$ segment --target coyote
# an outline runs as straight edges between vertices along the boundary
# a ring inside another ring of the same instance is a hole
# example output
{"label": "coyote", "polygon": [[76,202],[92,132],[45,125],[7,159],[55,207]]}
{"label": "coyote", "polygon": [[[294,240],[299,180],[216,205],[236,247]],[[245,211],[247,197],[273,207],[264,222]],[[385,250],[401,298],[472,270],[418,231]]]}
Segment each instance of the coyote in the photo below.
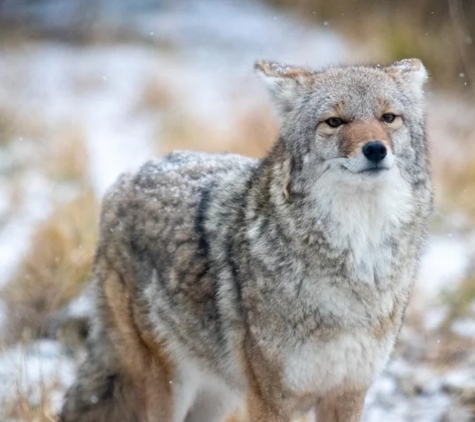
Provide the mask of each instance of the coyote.
{"label": "coyote", "polygon": [[80,422],[221,422],[245,401],[250,422],[289,422],[294,412],[314,408],[319,422],[357,422],[361,419],[366,391],[385,366],[399,332],[425,238],[432,207],[432,192],[423,107],[423,86],[428,74],[419,59],[407,59],[389,65],[330,67],[321,71],[264,61],[255,63],[255,70],[267,85],[281,125],[280,134],[268,155],[260,161],[238,155],[179,152],[148,162],[136,173],[122,175],[106,194],[102,207],[99,242],[94,269],[95,308],[88,345],[88,357],[79,369],[78,378],[66,395],[60,422]]}

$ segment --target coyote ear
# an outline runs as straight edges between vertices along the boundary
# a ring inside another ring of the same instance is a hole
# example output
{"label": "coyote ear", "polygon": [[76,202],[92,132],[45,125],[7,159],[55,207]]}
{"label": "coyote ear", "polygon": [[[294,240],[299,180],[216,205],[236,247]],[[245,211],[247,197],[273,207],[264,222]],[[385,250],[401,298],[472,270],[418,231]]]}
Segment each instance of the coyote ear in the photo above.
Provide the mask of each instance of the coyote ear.
{"label": "coyote ear", "polygon": [[280,63],[261,60],[257,60],[253,66],[256,72],[265,83],[271,95],[272,101],[278,115],[282,119],[290,111],[294,108],[297,102],[297,98],[307,91],[316,73],[308,69],[286,65]]}
{"label": "coyote ear", "polygon": [[415,92],[422,94],[423,87],[428,78],[428,73],[421,61],[421,60],[414,58],[410,59],[406,59],[396,62],[385,68],[386,72],[390,75],[403,81],[407,83],[410,83]]}

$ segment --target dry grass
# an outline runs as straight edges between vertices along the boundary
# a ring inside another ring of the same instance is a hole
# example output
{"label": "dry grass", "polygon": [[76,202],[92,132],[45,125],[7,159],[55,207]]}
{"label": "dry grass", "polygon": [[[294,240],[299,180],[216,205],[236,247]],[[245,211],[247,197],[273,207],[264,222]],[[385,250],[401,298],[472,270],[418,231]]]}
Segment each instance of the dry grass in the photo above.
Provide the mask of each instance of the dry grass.
{"label": "dry grass", "polygon": [[0,176],[10,176],[19,174],[24,170],[30,170],[37,165],[37,159],[41,166],[50,161],[51,156],[45,152],[51,138],[51,131],[46,122],[45,118],[39,110],[32,111],[23,109],[17,105],[5,103],[0,105],[0,148],[5,148],[4,152],[9,159],[0,164]]}
{"label": "dry grass", "polygon": [[463,212],[470,226],[475,228],[475,159],[471,159],[468,163],[456,165],[444,165],[442,170],[444,175],[441,179],[440,190],[440,203],[442,212]]}
{"label": "dry grass", "polygon": [[46,335],[48,317],[54,312],[66,305],[71,299],[77,296],[89,280],[94,251],[97,239],[98,209],[94,194],[88,192],[70,203],[62,206],[47,220],[40,224],[31,242],[31,249],[20,264],[18,274],[0,291],[0,297],[5,300],[8,319],[6,326],[6,340],[9,344],[22,338],[34,338]]}
{"label": "dry grass", "polygon": [[237,117],[236,126],[233,130],[232,145],[231,143],[232,152],[257,157],[261,157],[267,152],[278,136],[278,125],[271,107],[267,104],[259,107],[249,109],[241,112]]}
{"label": "dry grass", "polygon": [[41,386],[41,390],[39,403],[33,404],[29,398],[32,392],[21,391],[17,383],[14,387],[15,391],[14,400],[9,400],[2,404],[2,414],[5,420],[13,420],[25,422],[55,422],[57,419],[51,405],[51,392],[49,388],[44,385]]}
{"label": "dry grass", "polygon": [[27,115],[24,112],[16,110],[14,105],[6,104],[0,104],[0,147],[4,147],[10,144],[15,138],[20,137],[41,138],[45,133],[44,119],[41,117],[41,113],[33,113]]}
{"label": "dry grass", "polygon": [[87,167],[88,157],[85,145],[84,133],[80,127],[76,125],[68,125],[61,128],[52,136],[52,140],[47,149],[50,159],[44,163],[47,165],[46,172],[53,181],[60,182],[73,182],[86,183]]}
{"label": "dry grass", "polygon": [[170,107],[173,101],[173,92],[169,85],[157,79],[153,79],[145,83],[137,108],[138,111],[162,111]]}
{"label": "dry grass", "polygon": [[0,147],[7,145],[13,138],[16,131],[16,124],[15,113],[10,109],[4,106],[0,106]]}
{"label": "dry grass", "polygon": [[407,57],[419,57],[424,60],[437,84],[453,87],[461,71],[467,74],[467,80],[473,82],[475,75],[475,56],[472,45],[475,41],[475,2],[468,0],[401,0],[397,2],[389,0],[334,0],[330,1],[312,0],[266,0],[272,4],[298,12],[305,18],[321,23],[325,21],[329,27],[337,30],[353,41],[359,55],[354,57],[359,62],[362,58],[360,54],[363,49],[369,47],[370,55],[363,59],[391,61]]}
{"label": "dry grass", "polygon": [[[2,390],[5,394],[0,396],[0,420],[5,420],[31,422],[49,422],[58,420],[56,414],[65,385],[69,381],[62,371],[69,371],[71,362],[67,362],[67,366],[62,365],[66,363],[65,358],[59,355],[54,358],[39,351],[41,347],[36,344],[22,344],[4,353],[11,354],[11,368],[8,377],[11,385],[8,390]],[[3,364],[8,361],[3,360]]]}
{"label": "dry grass", "polygon": [[458,97],[440,93],[428,97],[428,134],[433,164],[433,176],[436,193],[436,223],[447,226],[447,222],[454,220],[453,216],[463,224],[458,224],[458,229],[467,229],[475,227],[475,179],[475,145],[474,141],[475,125],[475,109],[472,101],[466,101]]}
{"label": "dry grass", "polygon": [[203,118],[189,111],[183,102],[184,94],[172,82],[155,77],[145,83],[137,104],[132,108],[132,113],[147,113],[153,116],[157,123],[156,131],[157,147],[157,154],[162,155],[175,150],[193,150],[213,153],[220,152],[227,152],[238,153],[250,156],[261,157],[266,153],[275,140],[278,133],[277,123],[268,101],[263,102],[262,99],[254,99],[252,105],[240,106],[235,98],[228,98],[234,107],[233,113],[226,117],[226,130],[218,122]]}
{"label": "dry grass", "polygon": [[461,283],[455,291],[445,295],[446,302],[450,305],[450,311],[448,316],[446,319],[446,328],[449,328],[456,319],[462,317],[469,315],[475,317],[475,311],[473,307],[475,303],[475,266],[471,272]]}
{"label": "dry grass", "polygon": [[[0,109],[0,148],[6,148],[2,152],[6,158],[0,165],[0,180],[5,187],[5,191],[8,197],[8,207],[0,217],[0,227],[20,212],[25,204],[28,181],[32,174],[39,174],[57,186],[67,184],[71,194],[83,191],[88,188],[87,171],[88,154],[85,147],[83,130],[76,124],[70,123],[52,127],[48,124],[40,112],[31,113],[15,111],[13,106],[2,105]],[[52,192],[52,202],[56,202],[58,197],[57,192]]]}
{"label": "dry grass", "polygon": [[[453,330],[454,323],[461,318],[475,318],[475,266],[471,272],[458,286],[454,291],[441,291],[442,304],[447,307],[447,313],[444,317],[439,327],[432,329],[427,329],[425,321],[426,315],[413,303],[409,308],[405,320],[405,327],[418,337],[407,337],[404,327],[400,340],[397,345],[397,352],[404,355],[407,360],[430,365],[438,371],[443,372],[470,365],[475,357],[474,350],[474,340],[466,336],[462,336]],[[415,296],[413,302],[417,302],[417,290]]]}
{"label": "dry grass", "polygon": [[159,133],[159,153],[163,154],[178,149],[186,149],[210,152],[229,152],[242,154],[255,157],[262,157],[269,149],[275,140],[278,132],[276,122],[269,107],[264,106],[254,109],[250,109],[240,112],[234,122],[228,130],[219,129],[209,124],[187,115],[183,115],[170,111],[163,119],[164,124]]}

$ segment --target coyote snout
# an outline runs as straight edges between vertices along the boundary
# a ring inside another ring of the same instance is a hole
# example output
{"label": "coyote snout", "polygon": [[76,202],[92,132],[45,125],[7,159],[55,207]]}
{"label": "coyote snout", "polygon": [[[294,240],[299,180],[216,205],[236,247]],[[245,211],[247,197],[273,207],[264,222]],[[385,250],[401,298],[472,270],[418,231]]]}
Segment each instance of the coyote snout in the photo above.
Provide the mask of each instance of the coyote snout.
{"label": "coyote snout", "polygon": [[[381,170],[387,170],[391,169],[394,163],[394,157],[392,149],[392,143],[391,135],[397,134],[397,117],[393,115],[383,114],[379,122],[375,119],[371,121],[355,121],[343,125],[340,136],[340,151],[345,159],[344,168],[354,173],[371,174],[376,174],[385,173]],[[394,116],[393,118],[387,116]]]}

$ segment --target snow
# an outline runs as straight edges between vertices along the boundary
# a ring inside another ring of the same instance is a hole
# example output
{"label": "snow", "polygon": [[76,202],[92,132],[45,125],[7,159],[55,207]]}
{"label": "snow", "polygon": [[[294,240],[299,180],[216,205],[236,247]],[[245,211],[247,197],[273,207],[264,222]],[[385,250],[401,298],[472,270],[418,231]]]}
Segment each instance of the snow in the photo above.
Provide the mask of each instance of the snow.
{"label": "snow", "polygon": [[73,382],[75,374],[75,363],[63,353],[58,343],[51,340],[38,340],[26,346],[19,345],[4,351],[0,355],[0,397],[1,401],[15,400],[15,397],[28,397],[32,405],[39,404],[46,390],[55,399],[52,404],[55,411],[59,410],[64,389]]}
{"label": "snow", "polygon": [[439,306],[441,305],[427,309],[424,315],[424,328],[429,331],[434,331],[441,327],[441,326],[449,314],[449,310],[448,306]]}
{"label": "snow", "polygon": [[428,302],[434,301],[439,296],[442,291],[453,291],[463,279],[469,268],[471,261],[470,237],[459,235],[459,234],[450,236],[448,235],[434,235],[429,238],[428,246],[422,258],[416,288],[420,291],[421,300]]}
{"label": "snow", "polygon": [[472,370],[459,370],[453,371],[446,375],[444,379],[444,388],[449,389],[454,389],[458,391],[462,391],[464,389],[468,389],[475,390],[475,372],[472,367]]}
{"label": "snow", "polygon": [[[142,92],[144,80],[153,73],[156,62],[150,52],[140,47],[96,48],[84,49],[76,47],[52,43],[39,45],[26,54],[19,52],[9,52],[5,54],[11,68],[23,68],[24,93],[30,97],[24,101],[32,110],[41,109],[50,125],[57,126],[66,121],[80,124],[85,133],[86,145],[90,161],[90,179],[99,197],[105,190],[117,177],[121,172],[136,167],[152,155],[153,132],[151,122],[144,122],[133,115],[132,108],[137,103],[137,95]],[[108,75],[98,91],[78,92],[77,81],[81,78],[93,78],[99,75]]]}
{"label": "snow", "polygon": [[384,374],[377,380],[368,393],[363,422],[378,422],[383,421],[400,422],[415,421],[437,422],[441,420],[453,422],[467,422],[472,421],[472,415],[470,411],[454,405],[453,400],[450,395],[454,390],[458,392],[473,390],[475,383],[475,372],[471,370],[452,370],[445,374],[437,372],[421,363],[413,364],[396,359],[389,363],[388,367]]}
{"label": "snow", "polygon": [[460,335],[458,336],[464,337],[468,339],[475,339],[475,320],[471,318],[459,318],[453,322],[451,329],[454,333]]}
{"label": "snow", "polygon": [[12,277],[17,267],[29,245],[29,239],[37,222],[47,217],[51,211],[51,204],[48,199],[51,186],[42,174],[34,173],[30,172],[25,175],[23,182],[23,186],[25,190],[25,199],[23,205],[15,217],[4,226],[0,232],[0,267],[2,270],[0,273],[0,287]]}
{"label": "snow", "polygon": [[223,64],[225,69],[215,69],[220,73],[232,64],[233,68],[246,72],[255,59],[262,58],[272,58],[279,61],[320,66],[343,56],[346,47],[342,39],[330,30],[308,25],[288,13],[284,15],[260,2],[246,0],[238,2],[217,0],[209,1],[187,1],[175,2],[171,8],[162,10],[161,13],[139,15],[137,19],[139,28],[146,34],[153,32],[155,40],[160,39],[177,46],[188,55],[198,61],[209,61],[210,65]]}

